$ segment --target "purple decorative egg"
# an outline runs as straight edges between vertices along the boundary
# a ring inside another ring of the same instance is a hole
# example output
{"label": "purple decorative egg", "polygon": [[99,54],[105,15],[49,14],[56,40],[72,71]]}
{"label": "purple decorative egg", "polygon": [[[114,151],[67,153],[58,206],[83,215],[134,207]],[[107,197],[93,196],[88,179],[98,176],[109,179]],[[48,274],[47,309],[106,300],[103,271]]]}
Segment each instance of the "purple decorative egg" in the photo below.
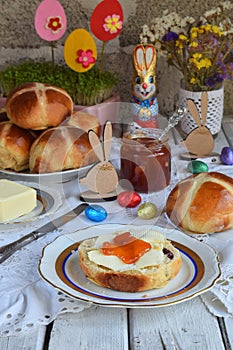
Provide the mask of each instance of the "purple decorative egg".
{"label": "purple decorative egg", "polygon": [[223,164],[228,165],[233,165],[233,149],[229,147],[224,147],[221,152],[220,159]]}

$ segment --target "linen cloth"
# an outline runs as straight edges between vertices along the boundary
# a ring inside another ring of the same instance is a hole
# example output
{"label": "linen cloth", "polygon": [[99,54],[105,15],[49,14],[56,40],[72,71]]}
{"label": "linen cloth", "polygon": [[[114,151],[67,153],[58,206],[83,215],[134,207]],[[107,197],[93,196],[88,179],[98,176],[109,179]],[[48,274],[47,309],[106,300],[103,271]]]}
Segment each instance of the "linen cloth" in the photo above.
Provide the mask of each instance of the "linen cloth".
{"label": "linen cloth", "polygon": [[[38,263],[44,247],[60,235],[69,233],[97,223],[92,222],[83,214],[63,226],[33,242],[21,249],[0,265],[0,336],[9,336],[18,334],[36,327],[40,324],[46,325],[55,319],[58,314],[66,312],[79,312],[91,306],[89,303],[70,298],[50,285],[41,278],[38,272]],[[201,240],[212,246],[220,255],[222,272],[221,277],[212,289],[202,295],[202,299],[210,311],[217,316],[233,316],[233,229],[220,234],[201,235]],[[51,214],[22,227],[0,232],[0,246],[16,239],[41,226],[45,223],[72,209],[80,202],[79,195],[81,189],[78,179],[66,183],[54,184],[53,189],[60,201],[60,206],[55,213]],[[187,169],[188,160],[180,160],[180,154],[183,149],[178,145],[172,145],[172,169],[171,184],[164,190],[156,193],[142,194],[142,201],[154,203],[158,209],[159,216],[151,220],[147,220],[146,223],[163,227],[173,227],[167,220],[163,213],[164,206],[168,195],[177,182],[190,175]],[[107,209],[108,216],[105,221],[99,224],[122,223],[140,225],[145,224],[145,220],[140,219],[137,215],[137,208],[130,209],[121,207],[116,201],[98,203]],[[209,171],[219,171],[233,177],[233,166],[223,166],[217,156],[216,161],[213,165],[210,158],[206,159],[206,163],[210,160]],[[114,139],[111,159],[115,166],[119,167],[120,144],[118,140]]]}

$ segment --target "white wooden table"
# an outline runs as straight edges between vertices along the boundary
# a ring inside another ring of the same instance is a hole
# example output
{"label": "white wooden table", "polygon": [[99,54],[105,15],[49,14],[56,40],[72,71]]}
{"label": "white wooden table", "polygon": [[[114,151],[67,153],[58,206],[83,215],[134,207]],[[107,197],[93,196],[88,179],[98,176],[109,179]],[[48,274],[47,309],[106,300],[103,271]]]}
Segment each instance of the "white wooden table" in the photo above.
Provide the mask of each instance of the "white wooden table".
{"label": "white wooden table", "polygon": [[[47,349],[52,350],[69,350],[73,349],[84,350],[116,350],[138,349],[147,350],[158,350],[163,349],[170,350],[174,349],[191,350],[212,350],[233,349],[233,318],[219,318],[212,315],[205,306],[200,297],[196,297],[192,299],[175,305],[165,307],[146,309],[134,309],[93,306],[77,314],[61,314],[50,326],[40,326],[35,330],[20,335],[16,337],[8,337],[0,338],[0,350],[43,350]],[[233,119],[227,117],[223,122],[223,129],[219,134],[215,142],[217,148],[220,149],[228,143],[233,148]]]}

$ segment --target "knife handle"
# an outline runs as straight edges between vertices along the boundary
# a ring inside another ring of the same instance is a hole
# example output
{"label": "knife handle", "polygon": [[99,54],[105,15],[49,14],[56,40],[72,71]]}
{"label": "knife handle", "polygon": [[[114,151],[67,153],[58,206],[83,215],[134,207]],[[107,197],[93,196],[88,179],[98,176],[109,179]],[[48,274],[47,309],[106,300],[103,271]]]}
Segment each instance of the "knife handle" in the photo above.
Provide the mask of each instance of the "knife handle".
{"label": "knife handle", "polygon": [[[7,259],[15,252],[31,242],[46,234],[50,232],[40,232],[43,228],[47,226],[49,224],[47,224],[42,227],[37,229],[38,230],[33,231],[13,242],[0,247],[0,263],[1,263]],[[73,213],[75,213],[76,217],[81,213],[85,210],[85,208],[89,206],[87,203],[84,203],[80,204],[70,212],[63,215],[68,217],[70,213],[73,220],[75,217]],[[56,225],[55,225],[53,229],[55,229]],[[55,221],[53,222],[56,222],[56,218]]]}
{"label": "knife handle", "polygon": [[34,231],[30,233],[13,242],[0,247],[0,263],[7,259],[12,254],[23,246],[35,240],[39,237],[39,233],[36,231]]}

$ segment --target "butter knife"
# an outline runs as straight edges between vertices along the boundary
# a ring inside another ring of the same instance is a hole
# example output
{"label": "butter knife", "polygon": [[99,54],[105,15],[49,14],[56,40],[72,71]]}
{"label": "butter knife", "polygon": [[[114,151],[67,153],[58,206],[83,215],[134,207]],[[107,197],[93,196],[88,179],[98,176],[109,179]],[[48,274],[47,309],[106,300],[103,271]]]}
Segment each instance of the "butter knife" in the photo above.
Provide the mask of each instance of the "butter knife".
{"label": "butter knife", "polygon": [[87,203],[84,203],[80,204],[72,210],[67,213],[44,225],[36,230],[33,231],[13,242],[0,247],[0,263],[1,263],[10,257],[15,252],[28,244],[33,241],[36,240],[41,237],[54,230],[75,218],[82,213],[85,209],[85,208],[89,206]]}

